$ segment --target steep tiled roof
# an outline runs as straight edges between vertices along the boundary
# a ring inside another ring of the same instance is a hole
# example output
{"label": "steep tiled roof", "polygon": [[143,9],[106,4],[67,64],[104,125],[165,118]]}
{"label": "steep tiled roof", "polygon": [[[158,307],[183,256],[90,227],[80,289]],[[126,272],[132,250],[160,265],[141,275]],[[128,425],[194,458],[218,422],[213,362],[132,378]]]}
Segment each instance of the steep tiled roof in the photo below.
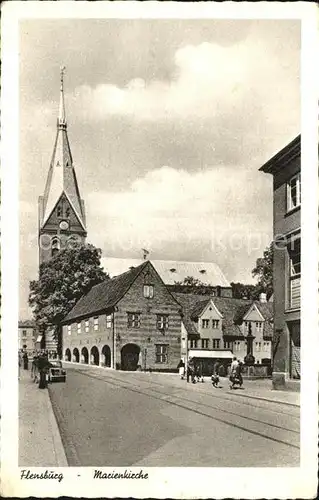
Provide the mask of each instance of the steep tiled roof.
{"label": "steep tiled roof", "polygon": [[233,337],[240,338],[238,337],[244,338],[244,336],[238,325],[233,324],[229,324],[226,326],[223,325],[223,335],[226,337]]}
{"label": "steep tiled roof", "polygon": [[243,306],[247,301],[241,299],[237,299],[222,297],[210,297],[205,295],[174,293],[175,297],[182,306],[184,316],[183,321],[186,321],[192,324],[196,330],[193,320],[203,311],[211,299],[223,317],[223,334],[226,336],[242,337],[243,336],[239,328],[234,323],[234,317],[238,308]]}
{"label": "steep tiled roof", "polygon": [[78,318],[96,313],[114,307],[116,304],[123,296],[143,269],[148,263],[148,261],[144,261],[141,265],[112,279],[106,280],[92,287],[90,291],[79,300],[64,319],[63,322],[67,322]]}
{"label": "steep tiled roof", "polygon": [[254,302],[265,319],[265,336],[272,337],[272,327],[269,322],[273,315],[273,303],[263,303],[256,301],[241,299],[237,299],[225,297],[220,297],[192,294],[174,293],[174,296],[183,307],[184,321],[192,324],[195,329],[197,328],[192,320],[193,320],[199,316],[211,299],[223,317],[223,335],[227,337],[243,337],[243,335],[238,325],[238,324],[242,323],[243,318]]}
{"label": "steep tiled roof", "polygon": [[274,312],[273,313],[274,306],[273,302],[267,302],[263,303],[255,301],[257,307],[265,319],[267,321],[273,318]]}
{"label": "steep tiled roof", "polygon": [[268,338],[273,338],[273,325],[268,321],[266,321],[264,325],[264,328],[263,337]]}
{"label": "steep tiled roof", "polygon": [[[177,282],[182,282],[185,278],[190,276],[210,285],[214,286],[231,287],[228,281],[217,264],[209,262],[189,262],[181,261],[159,260],[152,260],[153,265],[165,284],[169,285],[173,285]],[[117,275],[126,271],[132,266],[137,266],[141,264],[141,260],[139,259],[102,258],[101,263],[105,270],[112,276]]]}
{"label": "steep tiled roof", "polygon": [[197,330],[195,325],[191,320],[187,314],[184,314],[183,319],[183,323],[189,337],[192,338],[199,338],[200,336],[199,332]]}

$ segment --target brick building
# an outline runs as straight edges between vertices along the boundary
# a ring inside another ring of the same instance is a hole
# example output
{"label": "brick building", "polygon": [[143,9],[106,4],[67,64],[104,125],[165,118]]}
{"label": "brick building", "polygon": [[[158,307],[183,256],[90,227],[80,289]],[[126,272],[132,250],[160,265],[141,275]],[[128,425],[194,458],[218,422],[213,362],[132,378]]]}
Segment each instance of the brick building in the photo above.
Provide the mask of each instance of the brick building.
{"label": "brick building", "polygon": [[272,323],[273,319],[273,304],[266,301],[263,295],[260,301],[255,301],[222,297],[210,297],[191,294],[184,294],[176,293],[175,297],[183,308],[181,351],[182,357],[186,359],[192,357],[202,361],[205,366],[205,372],[211,373],[213,363],[218,359],[226,365],[230,363],[233,356],[243,361],[247,353],[247,337],[248,333],[253,336],[252,343],[252,348],[256,364],[270,366],[271,362],[271,348],[273,329]]}
{"label": "brick building", "polygon": [[300,379],[300,310],[301,248],[301,137],[300,135],[262,166],[259,170],[273,175],[273,210],[274,258],[273,276],[274,282],[274,331],[273,354],[273,388],[283,387],[290,378]]}
{"label": "brick building", "polygon": [[114,278],[105,281],[93,287],[86,295],[81,298],[62,322],[63,348],[63,356],[65,360],[126,370],[147,369],[162,371],[170,371],[176,369],[181,356],[181,307],[176,298],[170,293],[150,261],[144,261],[142,264]]}

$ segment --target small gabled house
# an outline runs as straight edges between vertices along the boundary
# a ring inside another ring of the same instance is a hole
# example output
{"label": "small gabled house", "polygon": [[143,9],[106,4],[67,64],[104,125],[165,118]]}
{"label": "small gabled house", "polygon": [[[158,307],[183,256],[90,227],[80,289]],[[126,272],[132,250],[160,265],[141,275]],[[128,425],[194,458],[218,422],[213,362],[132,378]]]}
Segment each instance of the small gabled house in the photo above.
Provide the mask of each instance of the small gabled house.
{"label": "small gabled house", "polygon": [[132,268],[125,273],[96,285],[78,301],[63,321],[63,352],[65,360],[79,363],[90,364],[125,370],[135,370],[139,368],[143,370],[170,371],[176,369],[180,360],[181,348],[181,307],[177,300],[168,290],[150,261],[145,261],[140,265]]}
{"label": "small gabled house", "polygon": [[253,353],[257,364],[271,364],[271,353],[273,304],[264,302],[220,297],[210,297],[191,294],[178,294],[174,294],[183,307],[182,334],[182,358],[194,357],[203,361],[206,367],[206,371],[210,371],[214,362],[218,359],[228,365],[234,355],[239,359],[243,361],[247,353],[247,333],[253,336]]}

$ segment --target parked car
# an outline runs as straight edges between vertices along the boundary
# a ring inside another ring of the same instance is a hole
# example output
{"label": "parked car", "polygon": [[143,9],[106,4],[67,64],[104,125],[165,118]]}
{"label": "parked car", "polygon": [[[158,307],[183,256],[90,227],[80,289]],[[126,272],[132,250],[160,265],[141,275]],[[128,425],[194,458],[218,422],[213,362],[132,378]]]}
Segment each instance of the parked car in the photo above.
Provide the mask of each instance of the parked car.
{"label": "parked car", "polygon": [[60,360],[56,359],[51,359],[53,360],[49,360],[50,366],[49,365],[48,376],[48,381],[49,383],[58,382],[66,382],[66,370],[62,368],[62,363]]}

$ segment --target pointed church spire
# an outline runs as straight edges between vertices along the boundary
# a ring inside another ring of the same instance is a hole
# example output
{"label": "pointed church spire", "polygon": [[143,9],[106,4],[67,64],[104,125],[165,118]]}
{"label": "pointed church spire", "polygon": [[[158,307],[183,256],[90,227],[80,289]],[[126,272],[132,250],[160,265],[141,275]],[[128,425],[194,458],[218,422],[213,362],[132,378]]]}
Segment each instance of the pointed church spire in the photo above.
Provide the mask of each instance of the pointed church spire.
{"label": "pointed church spire", "polygon": [[58,124],[58,128],[66,128],[67,125],[66,120],[65,108],[64,97],[64,74],[66,69],[65,66],[61,66],[60,69],[60,102],[59,107]]}
{"label": "pointed church spire", "polygon": [[45,234],[46,229],[51,233],[56,230],[58,235],[60,230],[66,231],[62,228],[68,227],[70,234],[79,235],[83,241],[86,235],[86,226],[84,200],[81,197],[78,185],[70,146],[68,137],[64,98],[64,80],[65,66],[60,67],[60,95],[59,112],[57,120],[57,128],[55,141],[44,193],[44,194],[39,200],[39,226],[40,234]]}

